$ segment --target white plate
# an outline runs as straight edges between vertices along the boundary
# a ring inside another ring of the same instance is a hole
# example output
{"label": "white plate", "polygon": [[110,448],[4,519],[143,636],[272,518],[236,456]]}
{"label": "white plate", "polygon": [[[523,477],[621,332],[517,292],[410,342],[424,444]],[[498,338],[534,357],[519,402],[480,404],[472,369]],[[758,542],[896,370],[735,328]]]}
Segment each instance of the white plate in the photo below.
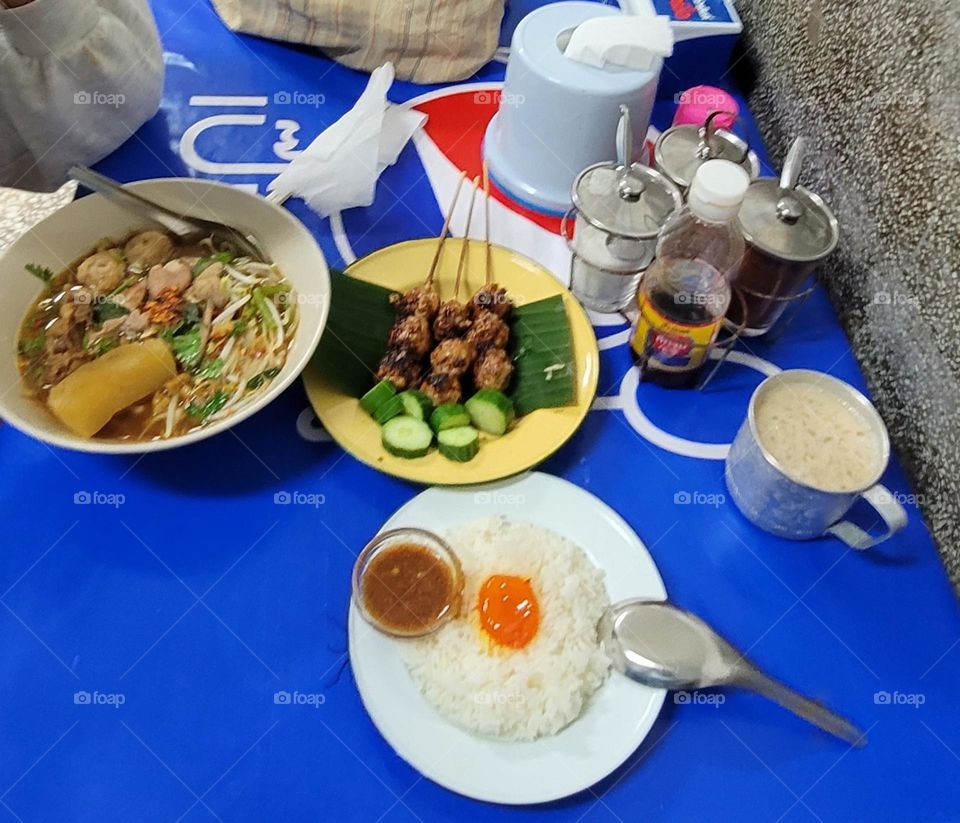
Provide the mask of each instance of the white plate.
{"label": "white plate", "polygon": [[[609,775],[633,753],[650,730],[663,703],[665,691],[639,685],[614,672],[596,694],[582,716],[557,735],[525,743],[504,742],[475,736],[444,720],[421,695],[402,661],[401,644],[370,627],[351,603],[349,622],[349,647],[352,668],[363,703],[381,734],[401,757],[427,777],[448,789],[479,800],[511,804],[542,803],[575,794]],[[496,514],[546,527],[578,544],[605,573],[610,602],[633,597],[666,600],[666,591],[655,564],[641,541],[620,516],[592,495],[567,481],[536,471],[501,483],[467,488],[429,488],[409,502],[384,523],[383,529],[417,525],[439,533],[474,519]]]}

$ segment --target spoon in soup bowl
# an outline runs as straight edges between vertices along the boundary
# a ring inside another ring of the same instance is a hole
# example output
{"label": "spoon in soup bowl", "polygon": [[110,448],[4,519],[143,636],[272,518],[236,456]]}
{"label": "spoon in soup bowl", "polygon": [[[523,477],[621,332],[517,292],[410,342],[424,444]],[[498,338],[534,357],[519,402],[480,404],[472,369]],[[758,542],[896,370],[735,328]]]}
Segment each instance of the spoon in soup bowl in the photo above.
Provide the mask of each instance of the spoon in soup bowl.
{"label": "spoon in soup bowl", "polygon": [[181,244],[188,244],[192,241],[210,237],[231,248],[241,256],[249,257],[258,262],[271,263],[270,259],[254,236],[219,222],[177,213],[124,187],[119,183],[84,166],[72,166],[68,172],[69,176],[85,187],[102,195],[122,207],[158,224],[177,237]]}
{"label": "spoon in soup bowl", "polygon": [[857,747],[865,745],[866,735],[846,719],[768,676],[698,617],[667,602],[634,599],[611,605],[602,616],[598,628],[601,646],[617,670],[634,680],[648,686],[672,690],[705,688],[715,686],[737,686],[755,691],[825,731]]}

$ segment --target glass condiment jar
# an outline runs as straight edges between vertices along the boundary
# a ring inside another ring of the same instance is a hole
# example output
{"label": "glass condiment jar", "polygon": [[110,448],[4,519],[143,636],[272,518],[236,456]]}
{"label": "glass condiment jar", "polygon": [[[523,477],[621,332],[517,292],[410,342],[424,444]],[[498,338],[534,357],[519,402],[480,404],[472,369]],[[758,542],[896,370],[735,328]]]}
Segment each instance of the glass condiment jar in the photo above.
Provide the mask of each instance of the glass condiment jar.
{"label": "glass condiment jar", "polygon": [[569,241],[571,253],[571,292],[588,308],[602,312],[616,312],[633,301],[641,275],[654,258],[657,235],[669,216],[682,206],[682,197],[678,189],[660,173],[648,167],[631,162],[632,132],[629,109],[621,105],[616,143],[618,159],[616,163],[599,163],[584,169],[574,181],[572,193],[573,208],[565,216],[561,229],[566,238],[566,223],[572,212],[576,213],[573,239]]}
{"label": "glass condiment jar", "polygon": [[839,224],[833,213],[819,196],[798,184],[805,146],[805,139],[798,137],[793,143],[785,161],[780,178],[759,178],[751,183],[740,210],[737,222],[746,242],[745,256],[739,268],[736,284],[744,296],[743,307],[734,301],[727,315],[732,322],[746,325],[743,334],[753,336],[764,334],[774,325],[791,301],[804,295],[803,287],[815,268],[835,249],[839,239]]}
{"label": "glass condiment jar", "polygon": [[726,113],[717,111],[710,114],[702,126],[687,124],[672,127],[662,132],[656,142],[654,150],[654,166],[684,192],[689,186],[698,168],[711,159],[724,159],[744,167],[752,179],[759,175],[759,160],[746,142],[732,132],[715,126],[713,121]]}
{"label": "glass condiment jar", "polygon": [[353,602],[364,619],[380,631],[398,637],[418,637],[431,633],[459,614],[464,583],[460,562],[453,550],[442,538],[423,529],[401,528],[381,532],[360,553],[355,563],[352,578]]}

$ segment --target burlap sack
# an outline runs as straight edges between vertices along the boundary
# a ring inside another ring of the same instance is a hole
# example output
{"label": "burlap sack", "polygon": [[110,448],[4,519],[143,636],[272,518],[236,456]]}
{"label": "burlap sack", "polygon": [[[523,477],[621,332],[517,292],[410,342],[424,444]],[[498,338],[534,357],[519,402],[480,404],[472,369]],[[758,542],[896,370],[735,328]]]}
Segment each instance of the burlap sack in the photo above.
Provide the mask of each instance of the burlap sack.
{"label": "burlap sack", "polygon": [[302,43],[318,47],[334,60],[353,68],[369,71],[389,60],[394,63],[397,78],[424,83],[445,82],[467,78],[490,59],[497,47],[504,0],[213,0],[217,11],[232,30],[290,42]]}

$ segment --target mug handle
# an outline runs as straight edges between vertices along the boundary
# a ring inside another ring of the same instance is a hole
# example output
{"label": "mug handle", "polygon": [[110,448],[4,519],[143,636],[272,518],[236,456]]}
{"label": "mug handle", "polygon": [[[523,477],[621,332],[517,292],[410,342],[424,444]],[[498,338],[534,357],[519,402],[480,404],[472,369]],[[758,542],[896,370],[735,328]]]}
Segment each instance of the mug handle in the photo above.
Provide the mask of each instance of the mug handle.
{"label": "mug handle", "polygon": [[907,512],[888,489],[881,484],[876,484],[862,493],[861,497],[871,505],[886,525],[886,531],[876,538],[850,521],[840,521],[827,529],[827,533],[835,536],[853,549],[862,550],[872,547],[886,540],[902,529],[907,524]]}

